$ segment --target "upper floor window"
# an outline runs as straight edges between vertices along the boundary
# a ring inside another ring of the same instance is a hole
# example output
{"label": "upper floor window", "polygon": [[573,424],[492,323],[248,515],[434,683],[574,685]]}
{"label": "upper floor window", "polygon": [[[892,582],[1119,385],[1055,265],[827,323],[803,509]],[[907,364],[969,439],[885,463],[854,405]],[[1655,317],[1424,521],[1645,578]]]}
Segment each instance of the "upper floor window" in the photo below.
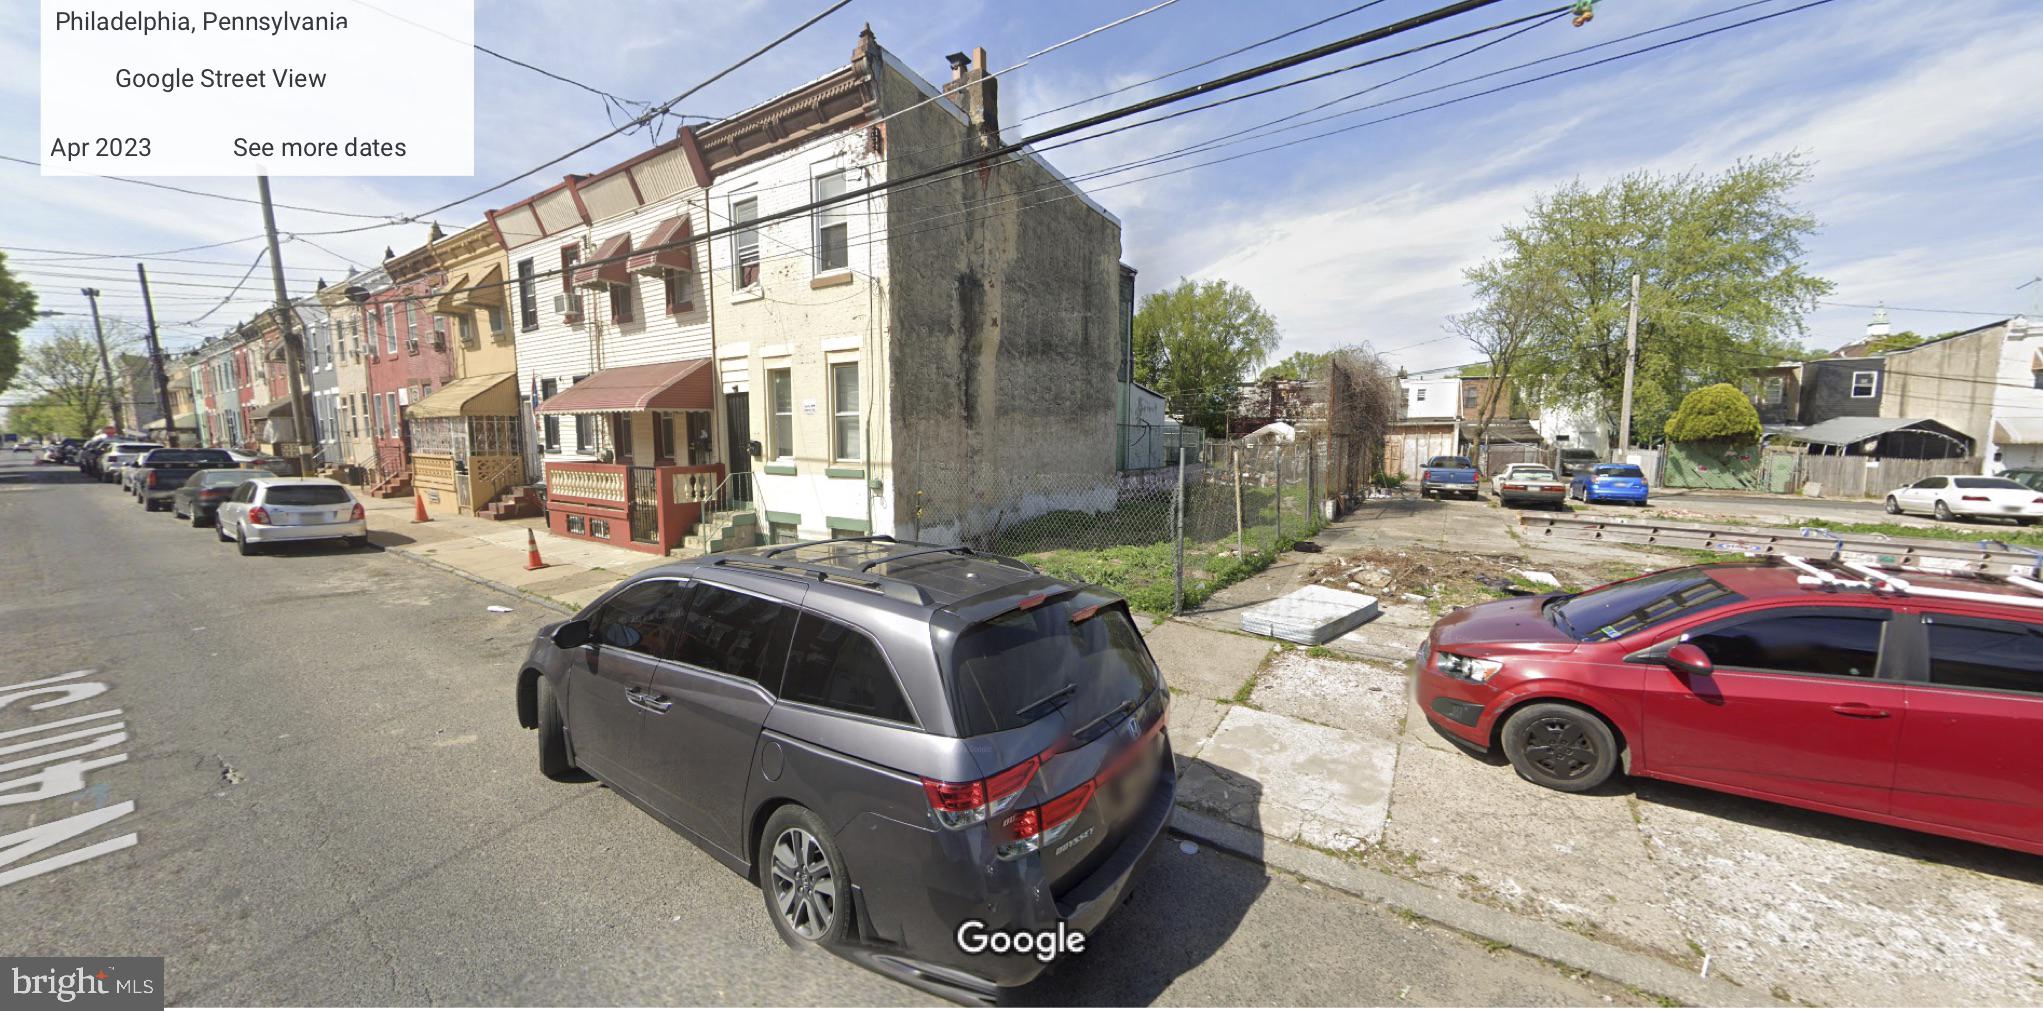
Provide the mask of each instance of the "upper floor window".
{"label": "upper floor window", "polygon": [[1427,398],[1427,390],[1423,387],[1417,387],[1414,392],[1414,400],[1417,402],[1424,402]]}
{"label": "upper floor window", "polygon": [[536,278],[534,261],[530,258],[519,261],[516,268],[521,329],[529,331],[537,328],[540,321],[536,289]]}
{"label": "upper floor window", "polygon": [[1878,379],[1879,373],[1875,371],[1855,371],[1852,375],[1850,393],[1851,397],[1860,399],[1874,397],[1877,393]]}
{"label": "upper floor window", "polygon": [[1784,401],[1785,385],[1785,377],[1773,376],[1765,379],[1762,385],[1763,402],[1770,405],[1779,405]]}
{"label": "upper floor window", "polygon": [[581,293],[573,286],[574,267],[580,260],[580,245],[571,244],[562,247],[560,253],[560,281],[563,292],[565,312],[570,322],[579,321],[582,311]]}
{"label": "upper floor window", "polygon": [[[819,273],[848,269],[848,219],[845,205],[837,204],[817,209],[814,213],[814,232],[812,239],[815,256],[815,271]],[[812,200],[818,202],[842,196],[846,189],[846,174],[842,169],[816,177],[813,181]]]}
{"label": "upper floor window", "polygon": [[634,287],[629,284],[608,286],[608,292],[612,321],[621,324],[630,323],[635,320],[635,308]]}
{"label": "upper floor window", "polygon": [[1463,384],[1463,405],[1468,408],[1473,408],[1477,406],[1479,393],[1477,385],[1472,384]]}
{"label": "upper floor window", "polygon": [[382,308],[381,326],[383,331],[385,351],[390,354],[395,354],[398,349],[398,334],[396,324],[395,306],[387,303]]}
{"label": "upper floor window", "polygon": [[736,272],[736,288],[747,288],[758,284],[760,279],[760,264],[758,228],[754,223],[758,217],[758,199],[753,197],[734,201],[731,206],[731,219],[733,226],[733,261]]}

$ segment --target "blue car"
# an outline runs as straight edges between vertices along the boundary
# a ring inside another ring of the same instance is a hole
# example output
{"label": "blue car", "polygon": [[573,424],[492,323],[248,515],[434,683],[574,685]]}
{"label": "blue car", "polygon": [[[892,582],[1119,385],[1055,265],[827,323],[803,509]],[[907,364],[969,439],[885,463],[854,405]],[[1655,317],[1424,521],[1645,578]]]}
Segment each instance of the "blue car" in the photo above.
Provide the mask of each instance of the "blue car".
{"label": "blue car", "polygon": [[1642,471],[1636,464],[1595,464],[1573,475],[1568,496],[1588,504],[1602,501],[1627,502],[1643,505],[1647,504],[1649,495],[1648,483]]}

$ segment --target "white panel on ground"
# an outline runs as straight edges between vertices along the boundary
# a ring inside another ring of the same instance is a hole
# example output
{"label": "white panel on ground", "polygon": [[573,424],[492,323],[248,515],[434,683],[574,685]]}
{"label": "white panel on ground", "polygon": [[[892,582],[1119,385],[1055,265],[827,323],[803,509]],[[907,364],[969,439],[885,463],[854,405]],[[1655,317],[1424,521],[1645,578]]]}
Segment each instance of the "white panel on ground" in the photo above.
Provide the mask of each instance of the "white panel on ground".
{"label": "white panel on ground", "polygon": [[1313,584],[1241,613],[1242,631],[1308,645],[1318,645],[1345,634],[1379,614],[1377,598],[1367,595]]}

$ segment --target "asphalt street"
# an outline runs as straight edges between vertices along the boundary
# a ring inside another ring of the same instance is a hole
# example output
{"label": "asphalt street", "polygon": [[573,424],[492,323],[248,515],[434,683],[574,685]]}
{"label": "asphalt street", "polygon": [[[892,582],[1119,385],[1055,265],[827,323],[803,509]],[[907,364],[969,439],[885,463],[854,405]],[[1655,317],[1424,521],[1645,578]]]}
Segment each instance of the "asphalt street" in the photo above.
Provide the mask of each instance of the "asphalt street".
{"label": "asphalt street", "polygon": [[[931,998],[833,958],[797,956],[773,932],[756,888],[600,785],[551,783],[538,775],[532,735],[516,726],[511,679],[534,627],[552,616],[529,603],[378,551],[307,547],[250,558],[65,467],[30,464],[26,454],[0,454],[0,624],[9,645],[0,683],[0,782],[31,775],[64,750],[91,766],[76,785],[45,778],[0,793],[0,951],[32,955],[164,955],[170,1005],[447,1005],[934,1004]],[[1213,851],[1185,852],[1174,839],[1136,894],[1083,954],[1059,963],[1026,997],[1049,1004],[1565,1005],[1638,1002],[1627,992]],[[33,853],[10,852],[7,836],[92,814],[109,819]],[[116,709],[124,737],[79,739],[55,722]],[[8,696],[9,686],[83,671],[46,687],[105,685],[101,694]],[[97,845],[93,855],[62,867],[47,858]]]}

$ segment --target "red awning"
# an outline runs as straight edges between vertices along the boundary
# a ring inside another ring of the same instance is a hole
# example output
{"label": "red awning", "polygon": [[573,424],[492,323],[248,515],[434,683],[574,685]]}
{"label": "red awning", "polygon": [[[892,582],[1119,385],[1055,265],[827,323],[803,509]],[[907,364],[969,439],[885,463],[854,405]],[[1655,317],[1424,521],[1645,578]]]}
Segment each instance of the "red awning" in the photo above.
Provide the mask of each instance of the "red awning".
{"label": "red awning", "polygon": [[603,288],[614,285],[621,286],[630,284],[625,260],[632,248],[630,233],[626,232],[612,237],[601,244],[589,265],[577,267],[573,275],[573,285],[578,288]]}
{"label": "red awning", "polygon": [[712,364],[709,359],[689,360],[601,370],[541,403],[537,411],[541,414],[578,414],[659,410],[712,410],[715,392]]}
{"label": "red awning", "polygon": [[645,251],[631,257],[628,262],[629,272],[660,274],[670,270],[681,271],[692,271],[692,224],[686,214],[661,221],[648,239]]}

